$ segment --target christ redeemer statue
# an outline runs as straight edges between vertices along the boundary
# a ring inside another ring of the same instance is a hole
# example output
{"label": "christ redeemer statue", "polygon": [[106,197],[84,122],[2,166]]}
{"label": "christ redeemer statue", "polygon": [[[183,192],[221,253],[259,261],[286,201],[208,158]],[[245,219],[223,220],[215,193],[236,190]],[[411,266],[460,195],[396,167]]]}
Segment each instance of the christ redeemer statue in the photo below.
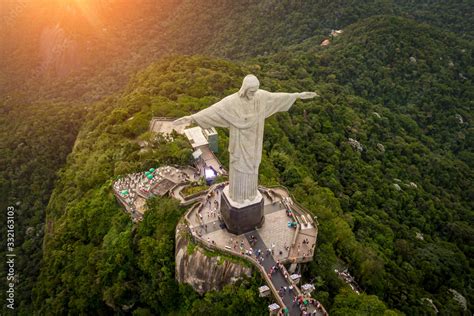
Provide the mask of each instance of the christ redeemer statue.
{"label": "christ redeemer statue", "polygon": [[258,193],[258,169],[261,161],[264,126],[265,119],[277,112],[287,111],[297,99],[309,99],[318,95],[313,92],[291,93],[273,93],[259,89],[259,81],[255,75],[248,75],[244,78],[242,86],[238,92],[228,96],[198,113],[180,118],[173,123],[178,124],[188,124],[193,121],[203,128],[218,127],[228,128],[230,132],[229,147],[230,158],[229,169],[229,196],[231,200],[240,204],[246,204],[254,201]]}

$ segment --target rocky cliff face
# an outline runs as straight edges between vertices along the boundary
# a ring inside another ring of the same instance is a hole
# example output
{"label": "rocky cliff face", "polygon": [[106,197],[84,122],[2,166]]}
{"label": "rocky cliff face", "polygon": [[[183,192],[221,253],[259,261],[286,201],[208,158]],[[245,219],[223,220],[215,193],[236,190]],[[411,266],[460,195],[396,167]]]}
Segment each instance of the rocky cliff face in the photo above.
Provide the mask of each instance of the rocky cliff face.
{"label": "rocky cliff face", "polygon": [[198,293],[202,294],[211,290],[221,290],[227,284],[232,283],[245,275],[251,277],[251,268],[235,263],[223,260],[218,256],[210,257],[205,254],[200,247],[195,247],[191,254],[188,250],[188,241],[183,233],[186,228],[183,223],[177,226],[175,238],[176,242],[175,258],[176,264],[176,278],[178,282],[190,284]]}

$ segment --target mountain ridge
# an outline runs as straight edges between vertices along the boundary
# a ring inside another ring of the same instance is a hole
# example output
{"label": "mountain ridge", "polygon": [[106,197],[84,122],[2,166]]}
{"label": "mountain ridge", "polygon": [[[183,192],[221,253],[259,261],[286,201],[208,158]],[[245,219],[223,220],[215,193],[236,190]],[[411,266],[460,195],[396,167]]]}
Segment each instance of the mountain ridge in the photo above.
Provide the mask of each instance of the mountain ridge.
{"label": "mountain ridge", "polygon": [[[320,241],[314,263],[308,266],[304,276],[319,276],[317,298],[335,314],[360,305],[360,312],[369,312],[371,306],[378,306],[380,313],[397,313],[386,306],[408,314],[433,312],[420,299],[429,296],[443,313],[468,313],[472,308],[472,235],[472,169],[472,77],[469,71],[465,74],[466,79],[450,77],[449,71],[468,69],[472,62],[472,44],[464,40],[417,46],[413,48],[453,52],[467,43],[471,50],[455,68],[428,56],[434,67],[424,67],[422,58],[415,56],[416,63],[410,62],[411,52],[395,59],[400,64],[385,75],[397,91],[425,98],[427,105],[412,104],[416,97],[406,103],[397,93],[386,93],[377,86],[389,51],[380,35],[406,24],[406,28],[389,40],[393,44],[409,35],[412,47],[417,37],[426,37],[418,22],[382,16],[366,19],[344,29],[344,33],[327,47],[320,47],[320,38],[316,36],[288,50],[239,62],[202,56],[177,56],[160,59],[137,74],[119,93],[87,106],[87,117],[57,181],[47,209],[45,255],[39,280],[34,289],[34,307],[39,311],[59,314],[64,310],[93,313],[120,312],[123,306],[133,306],[135,314],[145,313],[179,313],[168,303],[174,295],[186,301],[183,313],[213,313],[213,308],[203,306],[208,301],[235,306],[250,301],[251,314],[259,315],[265,310],[265,303],[256,299],[257,280],[246,280],[241,289],[230,287],[223,293],[210,293],[201,300],[189,288],[178,286],[172,278],[172,237],[175,223],[183,211],[168,199],[153,201],[143,224],[136,229],[116,204],[110,191],[111,180],[125,173],[142,170],[164,163],[185,163],[186,140],[179,139],[174,143],[157,141],[149,154],[141,154],[136,140],[151,140],[146,132],[151,115],[177,117],[197,111],[238,89],[243,75],[253,71],[261,80],[263,90],[292,92],[314,89],[322,95],[318,100],[297,103],[289,113],[283,113],[267,121],[260,181],[267,184],[281,183],[289,187],[295,195],[320,221]],[[441,101],[422,93],[424,88],[410,76],[402,86],[394,78],[403,75],[403,69],[415,70],[422,76],[433,75],[436,83],[445,78],[448,87],[429,87],[442,96]],[[348,292],[332,270],[337,264],[346,266],[369,295],[357,296]],[[467,298],[467,311],[463,311],[450,294],[452,287]],[[220,133],[221,161],[226,162],[226,133]],[[429,118],[430,106],[442,109],[444,115]],[[446,99],[453,100],[458,107],[442,107]],[[459,124],[454,110],[462,110],[463,124]],[[437,37],[445,36],[443,30],[428,28]],[[370,28],[378,20],[379,29],[370,33]],[[357,141],[363,148],[360,152],[351,140]],[[152,263],[155,257],[161,257],[160,263]],[[347,69],[353,63],[359,66]]]}
{"label": "mountain ridge", "polygon": [[[465,254],[451,242],[445,240],[457,223],[453,222],[447,232],[438,234],[435,227],[449,218],[437,219],[445,207],[434,207],[431,200],[445,184],[433,182],[432,178],[423,180],[423,166],[436,155],[418,141],[427,137],[416,124],[410,131],[397,134],[412,123],[404,113],[353,94],[358,91],[346,88],[346,83],[325,82],[325,78],[332,74],[319,75],[316,64],[308,63],[308,55],[295,53],[294,60],[283,58],[278,53],[273,56],[253,60],[241,68],[228,61],[196,56],[168,58],[150,66],[131,81],[121,101],[109,100],[110,110],[106,119],[93,115],[102,132],[96,135],[110,134],[106,138],[93,141],[95,149],[88,156],[95,166],[103,154],[96,150],[125,136],[134,138],[146,131],[147,121],[152,111],[156,115],[177,117],[204,107],[237,88],[243,73],[254,71],[262,80],[262,88],[274,91],[297,91],[303,88],[320,91],[320,100],[295,105],[289,114],[280,114],[266,123],[266,129],[261,179],[267,183],[281,182],[293,189],[298,199],[318,216],[321,226],[320,252],[310,270],[328,283],[322,287],[318,298],[335,312],[353,298],[342,290],[334,292],[331,287],[342,288],[330,275],[333,264],[322,264],[323,261],[344,261],[367,292],[377,294],[402,311],[428,312],[429,308],[417,301],[424,295],[435,298],[438,307],[441,303],[455,309],[452,301],[443,295],[443,286],[433,282],[424,284],[430,278],[445,279],[448,271],[429,268],[423,264],[429,257],[437,256],[454,271],[465,272],[469,264]],[[139,148],[133,146],[128,149],[134,160],[123,156],[120,171],[136,171],[153,165],[131,153]],[[75,181],[96,176],[83,164],[78,159],[77,171],[70,169],[64,183],[71,183],[71,178],[76,171],[82,175]],[[100,184],[114,172],[110,167],[97,174],[102,180],[85,181],[84,188],[101,186],[100,193],[108,187]],[[364,149],[360,154],[347,143],[348,138],[359,139]],[[421,272],[422,279],[410,274],[411,279],[397,280],[393,276],[408,273],[404,270]],[[306,72],[315,71],[310,78],[298,79],[298,69],[288,70],[301,65]],[[409,307],[402,303],[397,288],[409,293]],[[424,232],[425,244],[415,238],[416,233]],[[424,210],[425,224],[416,222],[420,217],[420,208]],[[439,162],[442,166],[448,161],[446,157],[437,155]],[[467,276],[454,282],[464,282],[468,286],[471,277]],[[376,145],[379,141],[385,144],[385,152],[381,152]],[[130,116],[139,124],[131,129]],[[472,215],[467,214],[460,218],[463,223]],[[460,204],[455,208],[461,212],[466,207]],[[362,192],[367,192],[370,199],[366,201]],[[398,194],[395,184],[404,189]],[[222,134],[224,143],[220,145],[225,148],[226,135]],[[323,57],[327,52],[318,48]],[[401,170],[399,166],[406,166],[408,171]],[[402,268],[395,266],[399,259]],[[318,139],[317,143],[307,141],[311,139]],[[462,250],[470,254],[468,246]],[[421,252],[416,257],[413,249]],[[381,280],[386,280],[390,285],[384,285]],[[81,168],[89,175],[84,177]],[[86,206],[82,212],[90,212]],[[288,74],[282,79],[280,73]],[[344,44],[342,34],[340,46]],[[380,120],[373,112],[380,114]],[[181,83],[174,82],[180,77]],[[171,151],[163,149],[169,155]]]}

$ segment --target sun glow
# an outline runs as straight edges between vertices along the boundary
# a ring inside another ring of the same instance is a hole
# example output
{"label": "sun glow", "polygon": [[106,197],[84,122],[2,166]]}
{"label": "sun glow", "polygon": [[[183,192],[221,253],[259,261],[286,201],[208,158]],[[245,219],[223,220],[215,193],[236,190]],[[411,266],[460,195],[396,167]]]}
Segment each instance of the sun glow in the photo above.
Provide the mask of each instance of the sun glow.
{"label": "sun glow", "polygon": [[111,0],[107,1],[101,0],[62,0],[63,2],[64,9],[72,13],[72,14],[82,16],[90,25],[98,27],[102,26],[101,16],[103,11],[107,8],[107,4],[111,2]]}

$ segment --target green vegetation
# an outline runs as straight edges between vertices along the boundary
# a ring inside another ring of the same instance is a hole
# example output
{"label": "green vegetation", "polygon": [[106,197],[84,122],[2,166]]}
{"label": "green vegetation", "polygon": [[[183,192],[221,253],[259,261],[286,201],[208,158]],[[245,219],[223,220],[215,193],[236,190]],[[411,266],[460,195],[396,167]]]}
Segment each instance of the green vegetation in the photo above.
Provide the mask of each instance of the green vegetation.
{"label": "green vegetation", "polygon": [[231,255],[222,251],[217,250],[213,250],[211,251],[201,247],[202,252],[207,256],[210,257],[219,257],[218,264],[222,264],[225,261],[232,262],[240,265],[243,266],[252,268],[253,266],[250,262],[240,257]]}
{"label": "green vegetation", "polygon": [[[323,275],[325,284],[318,290],[329,293],[328,307],[341,282],[330,274],[338,259],[342,259],[365,291],[377,295],[390,306],[409,314],[433,313],[433,308],[421,301],[423,297],[431,297],[442,313],[464,313],[447,289],[454,288],[472,302],[473,298],[468,289],[472,287],[473,229],[468,225],[473,219],[472,180],[472,129],[469,124],[472,120],[472,81],[459,75],[469,76],[472,59],[472,44],[426,26],[404,19],[388,17],[374,17],[352,26],[328,48],[321,48],[312,41],[276,54],[270,58],[259,58],[253,63],[268,90],[317,90],[322,95],[319,100],[297,104],[293,110],[269,121],[266,130],[265,150],[274,167],[263,167],[277,173],[283,184],[293,189],[297,200],[314,212],[320,222],[319,245],[315,262],[309,266],[309,275]],[[349,145],[349,138],[358,140],[364,148],[361,152]],[[457,114],[462,116],[464,123],[457,119]],[[415,55],[416,63],[409,59]]]}
{"label": "green vegetation", "polygon": [[182,190],[182,194],[185,196],[189,196],[195,194],[205,191],[209,189],[209,186],[205,185],[198,185],[194,186],[190,185],[191,186],[188,186]]}
{"label": "green vegetation", "polygon": [[[472,40],[474,36],[473,26],[472,3],[462,0],[441,1],[425,0],[414,1],[408,0],[391,1],[387,0],[329,1],[253,0],[242,3],[231,1],[195,0],[184,1],[168,0],[144,1],[137,3],[124,1],[112,1],[106,5],[99,1],[88,4],[85,9],[78,3],[63,0],[37,1],[33,0],[25,4],[20,1],[5,2],[0,22],[4,31],[0,36],[5,53],[0,60],[0,95],[10,95],[14,91],[32,100],[45,99],[78,100],[94,101],[122,90],[131,76],[160,57],[170,54],[200,54],[242,60],[249,57],[270,54],[315,36],[320,41],[334,29],[341,29],[364,18],[382,14],[402,16],[433,25],[452,32],[458,36]],[[38,42],[49,49],[50,54],[38,50]],[[92,10],[96,19],[92,24],[87,10]]]}
{"label": "green vegetation", "polygon": [[[125,174],[168,164],[188,164],[191,150],[183,136],[173,135],[173,143],[147,132],[151,116],[177,117],[198,111],[238,89],[245,74],[253,72],[261,79],[262,88],[271,91],[318,91],[320,98],[298,103],[288,112],[267,119],[259,183],[267,185],[284,184],[300,202],[316,216],[320,224],[315,260],[304,268],[302,277],[318,286],[315,295],[333,315],[386,315],[427,315],[435,312],[425,299],[431,299],[442,315],[471,315],[474,309],[473,280],[474,253],[473,128],[473,54],[472,5],[467,1],[351,1],[327,3],[252,1],[245,6],[232,2],[187,1],[182,3],[167,1],[130,7],[121,1],[110,4],[108,14],[126,9],[120,19],[105,19],[101,33],[92,28],[74,32],[74,23],[66,17],[60,24],[72,44],[66,47],[81,67],[70,67],[67,78],[56,72],[54,61],[48,69],[38,68],[42,58],[37,52],[37,40],[58,15],[34,2],[17,24],[10,24],[0,36],[9,55],[0,57],[0,161],[0,208],[15,203],[17,210],[17,269],[21,277],[17,291],[18,313],[23,315],[102,314],[163,315],[261,315],[266,313],[266,301],[257,297],[257,287],[263,282],[258,276],[201,297],[188,286],[176,284],[174,273],[174,229],[184,211],[173,199],[153,198],[143,221],[135,226],[118,205],[111,191],[112,180]],[[334,274],[334,267],[347,266],[365,293],[357,296]],[[148,64],[168,52],[207,54],[242,60],[237,62],[201,56],[173,56]],[[228,165],[227,132],[219,130],[219,160]],[[344,28],[344,33],[325,47],[318,45],[332,28]],[[462,294],[468,302],[466,311],[455,299],[450,288]],[[76,100],[101,100],[85,106]],[[148,66],[130,79],[129,75]]]}
{"label": "green vegetation", "polygon": [[387,309],[386,307],[376,296],[363,294],[359,295],[345,288],[341,293],[335,297],[334,307],[332,311],[331,315],[339,316],[348,315],[366,315],[381,316],[379,315],[388,316],[395,316],[400,315],[400,313]]}
{"label": "green vegetation", "polygon": [[[258,299],[257,287],[262,281],[258,278],[227,287],[223,291],[205,294],[204,300],[220,300],[220,304],[207,307],[188,286],[178,285],[174,277],[174,230],[184,211],[175,200],[155,198],[149,201],[147,211],[142,222],[134,226],[127,215],[116,202],[111,190],[111,182],[122,172],[131,172],[168,164],[187,164],[191,151],[182,136],[174,135],[174,142],[167,142],[161,137],[155,139],[146,131],[152,111],[157,116],[180,116],[213,99],[208,96],[179,96],[176,91],[195,91],[193,87],[198,84],[215,88],[213,95],[222,96],[232,84],[231,77],[241,78],[241,71],[230,63],[197,57],[185,58],[181,57],[165,60],[152,66],[140,74],[130,85],[127,93],[123,97],[111,98],[94,105],[81,131],[49,203],[47,220],[51,228],[46,234],[42,269],[34,294],[34,308],[38,313],[61,314],[65,309],[72,313],[86,314],[122,312],[162,314],[185,313],[193,315],[205,309],[211,314],[218,315],[224,307],[237,312],[244,310],[253,315],[259,315],[265,312],[265,301]],[[182,84],[161,90],[167,82],[178,75],[183,77]],[[144,152],[136,142],[145,139],[149,142],[148,150]],[[176,72],[167,71],[165,77],[160,70],[172,63]],[[215,67],[221,67],[223,74],[216,72]],[[227,85],[222,85],[226,76],[229,80]]]}
{"label": "green vegetation", "polygon": [[256,284],[260,285],[262,282],[258,274],[254,274],[250,280],[247,280],[239,284],[225,286],[221,291],[217,292],[213,291],[206,293],[202,300],[195,300],[189,310],[188,315],[203,315],[203,314],[215,316],[226,315],[246,315],[259,316],[268,313],[267,306],[269,303],[267,299],[260,298],[256,294],[258,291]]}
{"label": "green vegetation", "polygon": [[[0,232],[2,242],[6,240],[7,235],[6,216],[7,207],[11,205],[15,207],[15,251],[16,257],[15,268],[21,279],[16,288],[15,298],[17,306],[27,314],[32,311],[31,300],[31,292],[39,272],[39,268],[42,256],[42,246],[44,230],[49,225],[45,220],[45,210],[57,177],[56,172],[64,163],[72,148],[86,111],[83,105],[46,102],[34,104],[12,99],[4,99],[0,104],[0,210]],[[5,302],[4,298],[7,282],[0,282],[1,301]],[[7,270],[2,268],[0,272],[0,280],[6,280]],[[0,256],[4,257],[7,250],[3,244],[0,248]],[[4,314],[5,304],[2,304],[0,314]]]}
{"label": "green vegetation", "polygon": [[188,255],[190,255],[194,253],[196,249],[197,245],[193,242],[192,241],[188,241],[187,251]]}
{"label": "green vegetation", "polygon": [[[270,90],[296,91],[306,87],[320,91],[322,99],[297,103],[290,113],[280,114],[268,121],[265,138],[265,156],[262,163],[262,176],[290,187],[298,200],[318,216],[320,227],[317,256],[307,269],[307,276],[321,276],[317,296],[331,312],[348,308],[337,299],[339,293],[346,296],[345,287],[332,270],[340,260],[347,265],[365,291],[376,295],[390,306],[405,312],[429,313],[431,308],[420,300],[424,297],[432,297],[440,310],[445,306],[460,311],[446,291],[452,287],[467,297],[472,275],[468,273],[469,243],[457,245],[450,235],[434,227],[454,225],[445,217],[447,205],[438,195],[441,191],[458,200],[456,205],[449,201],[450,213],[459,222],[466,222],[465,212],[471,202],[458,192],[471,189],[463,186],[469,180],[456,182],[456,186],[444,187],[431,177],[421,176],[431,164],[426,162],[439,160],[438,168],[449,165],[447,159],[455,162],[468,177],[468,168],[445,146],[424,130],[413,124],[411,134],[404,132],[409,116],[399,109],[380,106],[376,101],[357,95],[355,91],[336,82],[329,83],[319,74],[325,68],[308,65],[310,54],[315,61],[325,59],[327,63],[338,61],[337,56],[332,60],[327,60],[335,51],[317,49],[306,54],[296,51],[293,59],[280,58],[283,53],[258,61],[264,87]],[[256,65],[252,62],[247,70],[223,61],[200,57],[175,57],[151,66],[132,81],[123,97],[98,103],[94,119],[86,124],[50,203],[49,218],[59,230],[51,232],[46,240],[47,256],[38,288],[49,295],[53,300],[64,286],[71,292],[73,285],[49,283],[49,279],[68,272],[60,272],[49,262],[71,260],[53,255],[56,249],[77,239],[89,247],[96,242],[99,248],[110,232],[133,231],[125,215],[115,206],[107,185],[112,177],[114,165],[125,163],[141,168],[179,161],[181,139],[171,143],[162,142],[148,160],[142,158],[138,146],[133,146],[135,138],[144,138],[138,132],[146,133],[146,118],[132,129],[126,127],[137,118],[150,116],[151,111],[160,116],[179,116],[202,108],[238,87],[241,75]],[[84,305],[89,307],[99,303],[98,296],[115,306],[130,305],[130,301],[121,301],[125,294],[106,291],[108,285],[124,290],[123,282],[135,282],[127,278],[137,267],[132,264],[135,255],[130,254],[130,271],[121,271],[125,279],[110,280],[107,286],[98,286],[95,294],[89,293],[95,300]],[[175,210],[171,218],[156,220],[153,232],[167,235],[169,244],[180,212]],[[336,44],[356,50],[357,32],[364,32],[356,28]],[[306,77],[303,83],[291,74],[299,67],[315,73]],[[157,286],[172,289],[172,268],[167,282],[163,276],[157,276]],[[365,150],[359,152],[347,143],[348,136],[360,140]],[[157,311],[152,303],[136,296],[142,307]],[[289,77],[282,79],[273,72],[265,73],[266,69],[287,71]],[[357,298],[370,306],[378,299],[369,295]],[[154,256],[167,259],[169,266],[173,264],[172,247],[167,258],[164,252]],[[102,274],[100,266],[88,270],[88,278]],[[101,210],[93,201],[99,199],[101,206],[108,196],[110,206]],[[116,216],[123,227],[110,228],[108,224]],[[387,26],[407,22],[403,20],[386,19]],[[156,200],[154,206],[164,212],[164,201]],[[164,85],[180,75],[180,84]],[[384,144],[385,152],[380,152],[375,145],[379,142]],[[379,18],[374,18],[365,24],[382,23]],[[147,218],[155,216],[152,210],[141,225],[147,226]],[[195,88],[198,84],[207,91],[200,94]],[[59,302],[45,300],[48,308]],[[442,158],[438,151],[443,149],[449,154]],[[120,270],[108,272],[116,278]],[[385,311],[384,303],[378,301],[378,307]],[[416,233],[422,233],[425,240],[419,240]],[[370,61],[370,53],[360,52]],[[397,191],[393,183],[399,183],[401,190]],[[341,70],[328,64],[326,69]],[[43,302],[43,296],[38,295],[37,303]],[[138,263],[139,275],[145,272]],[[130,242],[136,243],[136,237],[130,236]],[[186,91],[192,91],[193,96],[185,96]],[[85,191],[69,190],[73,186]],[[439,261],[438,265],[428,264],[434,260]],[[346,52],[341,48],[338,53],[342,55]],[[465,120],[471,120],[466,111]],[[406,293],[402,302],[400,293]],[[95,162],[88,166],[87,159]],[[225,152],[225,142],[220,151]],[[412,85],[412,92],[419,88]],[[372,112],[379,112],[380,119]],[[422,115],[421,108],[415,113]],[[154,297],[159,301],[167,298]],[[70,257],[78,251],[73,249]]]}

